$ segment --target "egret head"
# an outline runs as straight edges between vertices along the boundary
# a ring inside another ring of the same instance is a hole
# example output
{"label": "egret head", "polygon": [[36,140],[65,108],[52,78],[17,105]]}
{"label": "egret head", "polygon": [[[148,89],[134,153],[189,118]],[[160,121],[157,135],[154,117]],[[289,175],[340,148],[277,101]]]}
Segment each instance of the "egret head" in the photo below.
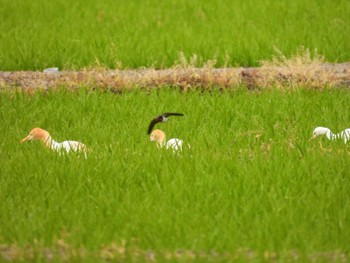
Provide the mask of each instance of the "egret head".
{"label": "egret head", "polygon": [[315,128],[313,132],[312,139],[318,136],[327,134],[327,132],[331,132],[329,131],[331,130],[325,127],[318,127],[316,128]]}
{"label": "egret head", "polygon": [[152,141],[163,142],[165,139],[165,133],[163,131],[156,129],[158,130],[153,130],[150,136],[150,140]]}
{"label": "egret head", "polygon": [[36,140],[40,139],[44,141],[46,141],[48,139],[49,135],[50,134],[46,131],[40,128],[35,128],[30,131],[29,135],[28,135],[19,142],[22,143],[23,143],[27,141]]}

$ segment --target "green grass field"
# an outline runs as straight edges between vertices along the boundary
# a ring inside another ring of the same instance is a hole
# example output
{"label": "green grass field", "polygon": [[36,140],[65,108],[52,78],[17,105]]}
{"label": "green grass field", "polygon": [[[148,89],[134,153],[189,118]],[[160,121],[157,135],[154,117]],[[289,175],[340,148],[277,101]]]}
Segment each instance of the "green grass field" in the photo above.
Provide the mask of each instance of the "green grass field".
{"label": "green grass field", "polygon": [[[251,92],[241,89],[234,92],[194,92],[182,93],[170,89],[148,92],[132,91],[120,95],[82,90],[78,92],[61,91],[41,93],[31,96],[18,92],[2,92],[0,99],[1,144],[0,149],[0,244],[17,244],[17,254],[34,247],[34,259],[46,261],[44,256],[51,249],[57,248],[56,260],[80,258],[73,249],[83,249],[85,254],[81,257],[86,260],[117,259],[124,261],[160,261],[232,261],[237,258],[242,261],[278,260],[284,262],[298,258],[308,260],[316,258],[318,262],[328,262],[332,256],[339,261],[350,252],[349,159],[349,147],[340,142],[330,142],[324,137],[309,141],[315,126],[328,126],[336,132],[348,127],[350,96],[347,90],[336,90],[283,92],[279,91]],[[87,160],[77,156],[61,156],[49,151],[38,141],[18,144],[36,126],[47,129],[57,141],[70,139],[79,140],[87,144],[92,150]],[[168,138],[177,137],[191,144],[191,150],[186,149],[180,157],[169,152],[157,149],[155,144],[149,141],[146,131],[150,120],[159,113],[169,110],[183,112],[185,117],[172,118],[169,122],[155,126],[168,133]]]}
{"label": "green grass field", "polygon": [[[325,126],[337,132],[350,127],[350,94],[348,89],[320,87],[316,90],[309,87],[267,87],[253,91],[240,86],[220,92],[216,87],[183,92],[173,87],[158,89],[130,89],[119,94],[84,86],[74,91],[65,88],[36,92],[32,86],[27,92],[10,90],[1,85],[0,98],[0,262],[242,262],[348,262],[350,257],[350,147],[341,142],[332,142],[323,137],[310,140],[314,127]],[[154,0],[140,1],[104,1],[80,0],[44,1],[2,0],[0,6],[0,71],[37,70],[56,66],[62,69],[107,68],[165,68],[181,64],[201,67],[209,60],[216,60],[215,67],[234,66],[257,66],[261,60],[271,60],[278,50],[282,61],[289,61],[282,56],[299,58],[297,50],[309,51],[323,62],[344,62],[350,60],[350,2],[345,0],[245,1]],[[182,112],[186,117],[174,117],[167,123],[156,125],[170,137],[179,137],[192,146],[178,156],[157,147],[146,134],[149,122],[157,115],[166,111]],[[88,145],[91,151],[87,159],[74,154],[61,156],[48,150],[40,141],[19,143],[34,127],[45,128],[57,141],[78,140]]]}
{"label": "green grass field", "polygon": [[260,60],[270,59],[275,53],[274,46],[288,56],[294,53],[301,46],[314,50],[325,56],[327,61],[338,62],[349,61],[350,25],[350,2],[345,0],[336,1],[332,0],[256,1],[258,0],[236,1],[222,0],[218,1],[180,0],[161,1],[157,0],[137,1],[95,1],[91,0],[61,1],[38,0],[34,1],[12,0],[2,0],[0,8],[0,70],[41,70],[46,67],[57,66],[61,68],[73,69],[101,65],[112,68],[167,67],[174,65],[179,59],[180,51],[188,58],[196,53],[199,63],[211,59],[217,60],[216,66],[220,67],[226,64],[230,66],[256,66]]}

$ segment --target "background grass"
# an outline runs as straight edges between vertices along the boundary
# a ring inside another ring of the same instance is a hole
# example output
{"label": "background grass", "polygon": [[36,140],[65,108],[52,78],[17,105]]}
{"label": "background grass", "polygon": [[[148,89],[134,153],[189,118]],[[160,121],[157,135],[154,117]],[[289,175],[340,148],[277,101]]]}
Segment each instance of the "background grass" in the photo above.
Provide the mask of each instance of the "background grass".
{"label": "background grass", "polygon": [[[0,149],[0,242],[7,244],[52,246],[60,238],[74,247],[82,247],[90,251],[99,251],[103,245],[125,242],[141,249],[161,252],[182,249],[222,253],[248,248],[262,255],[268,251],[276,251],[281,261],[293,251],[305,257],[315,252],[341,251],[349,254],[350,216],[348,193],[350,189],[349,172],[349,147],[340,142],[329,142],[325,137],[309,141],[313,128],[321,125],[329,127],[336,132],[347,127],[350,116],[349,106],[350,96],[346,90],[332,90],[314,91],[298,90],[293,92],[267,91],[262,93],[239,90],[222,94],[218,92],[206,93],[195,92],[181,93],[175,90],[144,92],[130,92],[120,95],[98,92],[71,92],[62,90],[57,92],[40,93],[30,96],[19,93],[2,92],[0,99],[1,142]],[[38,142],[18,143],[35,126],[47,129],[56,140],[75,139],[85,143],[93,150],[87,160],[74,156],[60,156],[47,150]],[[185,117],[174,118],[158,127],[166,132],[169,138],[178,137],[191,144],[192,148],[179,157],[157,149],[146,134],[149,122],[156,114],[170,110],[186,113]]]}
{"label": "background grass", "polygon": [[[349,147],[340,142],[330,142],[325,138],[308,141],[315,126],[328,126],[336,132],[348,127],[350,95],[347,90],[311,90],[249,92],[241,88],[231,92],[181,92],[170,89],[146,92],[135,91],[116,94],[82,90],[74,92],[64,90],[26,95],[20,92],[0,92],[0,251],[3,259],[49,260],[49,250],[59,245],[58,261],[65,260],[65,251],[70,248],[83,248],[96,258],[113,259],[113,254],[119,254],[119,261],[136,261],[137,249],[128,255],[122,248],[134,247],[147,253],[146,261],[152,261],[149,251],[166,260],[168,251],[174,256],[179,249],[194,252],[198,261],[201,253],[213,255],[203,261],[225,260],[225,252],[233,261],[238,250],[244,252],[243,261],[250,258],[251,252],[259,254],[257,262],[276,253],[281,263],[296,257],[312,260],[318,252],[318,261],[329,261],[337,251],[349,256],[349,156]],[[218,60],[215,66],[256,66],[260,60],[269,60],[275,53],[274,46],[288,56],[302,46],[324,56],[327,61],[348,62],[350,37],[349,1],[255,1],[217,1],[213,2],[173,0],[167,1],[44,1],[2,0],[0,7],[0,70],[39,70],[54,66],[71,69],[103,65],[111,68],[168,67],[182,61],[182,55],[198,66],[210,59]],[[191,151],[185,151],[181,157],[159,149],[149,141],[146,131],[150,120],[159,113],[170,110],[186,113],[186,118],[173,118],[169,123],[158,125],[170,137],[179,137],[191,144]],[[87,160],[78,156],[59,156],[47,150],[38,142],[18,143],[35,126],[47,129],[55,140],[78,139],[93,149]],[[27,249],[27,255],[12,253],[15,245]],[[40,253],[30,252],[30,248],[43,248]],[[339,261],[345,258],[337,253]]]}
{"label": "background grass", "polygon": [[221,0],[217,1],[181,0],[160,1],[156,0],[138,1],[96,1],[90,0],[64,1],[45,1],[2,0],[0,8],[0,70],[41,70],[46,67],[75,68],[103,65],[111,68],[168,67],[175,64],[181,51],[188,58],[196,53],[198,62],[216,58],[218,68],[225,65],[244,66],[256,66],[260,60],[270,59],[275,54],[274,47],[279,48],[286,56],[293,54],[301,45],[311,50],[318,49],[319,53],[325,55],[326,60],[342,62],[350,59],[349,47],[350,39],[350,2],[345,0],[335,1],[331,0],[259,1],[255,0],[241,1]]}

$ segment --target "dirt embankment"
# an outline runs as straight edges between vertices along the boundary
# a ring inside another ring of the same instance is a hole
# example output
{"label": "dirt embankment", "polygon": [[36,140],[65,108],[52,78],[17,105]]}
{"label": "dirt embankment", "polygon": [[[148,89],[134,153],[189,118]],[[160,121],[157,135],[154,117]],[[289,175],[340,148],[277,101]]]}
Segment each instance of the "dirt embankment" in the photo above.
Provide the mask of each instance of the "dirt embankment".
{"label": "dirt embankment", "polygon": [[217,68],[205,67],[201,68],[189,67],[176,67],[169,69],[163,69],[159,70],[151,69],[119,70],[95,69],[76,71],[62,71],[47,73],[48,72],[32,71],[0,72],[0,88],[21,88],[28,91],[43,89],[53,89],[63,87],[73,89],[84,87],[117,91],[124,89],[139,88],[159,88],[168,86],[177,87],[184,89],[200,88],[204,89],[219,88],[234,88],[240,86],[245,86],[250,89],[262,89],[270,87],[290,88],[301,87],[317,88],[326,87],[350,87],[350,62],[348,63],[333,64],[329,63],[298,65],[267,65],[255,68]]}

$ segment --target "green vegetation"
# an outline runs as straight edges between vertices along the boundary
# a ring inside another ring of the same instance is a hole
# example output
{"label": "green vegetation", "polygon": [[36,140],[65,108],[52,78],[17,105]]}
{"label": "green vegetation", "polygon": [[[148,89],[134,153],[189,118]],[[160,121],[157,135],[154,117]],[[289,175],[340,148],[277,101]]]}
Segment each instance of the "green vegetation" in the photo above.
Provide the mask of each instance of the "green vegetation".
{"label": "green vegetation", "polygon": [[218,67],[225,65],[254,66],[261,60],[271,59],[275,53],[274,46],[288,56],[292,54],[301,46],[315,50],[324,55],[327,61],[348,61],[350,57],[349,49],[350,37],[350,2],[345,0],[336,1],[332,0],[259,1],[255,0],[239,1],[220,0],[214,1],[187,0],[107,1],[80,0],[74,1],[56,1],[38,0],[34,1],[12,0],[2,0],[0,8],[0,70],[41,70],[46,67],[57,66],[61,68],[78,68],[103,65],[111,68],[166,67],[172,66],[179,60],[181,51],[188,58],[196,53],[199,63],[216,58]]}
{"label": "green vegetation", "polygon": [[[35,79],[22,82],[23,75],[2,73],[0,98],[0,260],[35,261],[102,261],[135,262],[171,261],[176,262],[281,261],[346,262],[350,256],[350,161],[349,144],[328,141],[325,137],[309,140],[315,126],[326,126],[337,132],[349,127],[350,113],[350,92],[345,89],[320,87],[324,84],[335,87],[347,85],[346,70],[335,71],[319,70],[324,61],[341,62],[350,61],[350,2],[345,0],[243,1],[189,1],[181,0],[111,1],[76,0],[48,1],[2,0],[0,6],[0,71],[37,70],[55,66],[64,69],[94,68],[70,79],[60,74],[52,90],[48,89],[52,75],[32,74]],[[250,88],[263,87],[254,91],[238,87],[231,91],[207,86],[207,91],[187,86],[194,77],[192,72],[178,80],[172,73],[173,83],[184,89],[148,87],[159,84],[157,79],[133,73],[133,82],[103,74],[103,68],[166,68],[177,65],[194,67],[255,66],[264,60],[261,73],[252,84],[254,75],[220,76],[218,87],[232,80],[232,85],[245,84]],[[57,141],[78,140],[88,145],[91,150],[87,159],[75,154],[62,156],[48,150],[39,141],[18,143],[34,127],[46,128]],[[170,122],[157,125],[169,138],[178,137],[192,145],[178,156],[169,151],[157,148],[146,133],[150,119],[165,111],[184,112],[185,117],[172,118]],[[22,84],[23,91],[7,90],[6,82],[13,87]],[[280,71],[268,69],[270,65],[286,67]],[[131,89],[123,92],[110,88],[119,83],[118,88]],[[64,86],[71,84],[77,89],[73,91]],[[139,89],[131,87],[131,83],[140,84]],[[290,83],[289,90],[281,84]],[[317,91],[303,88],[318,87]],[[36,92],[43,87],[48,90]]]}
{"label": "green vegetation", "polygon": [[[243,251],[242,260],[275,256],[280,260],[297,257],[309,258],[320,252],[318,261],[327,260],[329,252],[339,251],[346,254],[350,253],[349,158],[349,147],[340,142],[330,142],[324,137],[309,141],[315,126],[327,126],[336,132],[348,127],[350,95],[346,90],[329,90],[317,91],[299,90],[291,92],[272,91],[254,92],[239,90],[232,92],[195,92],[181,93],[171,89],[148,92],[133,91],[120,94],[82,91],[77,92],[59,91],[26,95],[20,92],[2,92],[0,98],[1,143],[0,148],[0,244],[16,244],[20,247],[55,247],[59,243],[61,247],[82,248],[96,257],[108,258],[119,257],[130,260],[146,250],[144,257],[168,258],[178,250],[192,251],[191,260],[196,260],[204,253],[212,256],[211,261],[233,258],[237,251]],[[47,129],[56,140],[79,140],[89,145],[92,151],[87,160],[77,156],[61,156],[49,151],[38,141],[18,144],[35,126]],[[170,137],[178,137],[191,144],[191,150],[185,150],[181,156],[175,156],[170,152],[157,149],[155,144],[149,141],[146,132],[149,122],[155,115],[170,110],[186,113],[185,117],[172,118],[168,123],[156,125]],[[138,248],[133,252],[126,252],[119,247]]]}

